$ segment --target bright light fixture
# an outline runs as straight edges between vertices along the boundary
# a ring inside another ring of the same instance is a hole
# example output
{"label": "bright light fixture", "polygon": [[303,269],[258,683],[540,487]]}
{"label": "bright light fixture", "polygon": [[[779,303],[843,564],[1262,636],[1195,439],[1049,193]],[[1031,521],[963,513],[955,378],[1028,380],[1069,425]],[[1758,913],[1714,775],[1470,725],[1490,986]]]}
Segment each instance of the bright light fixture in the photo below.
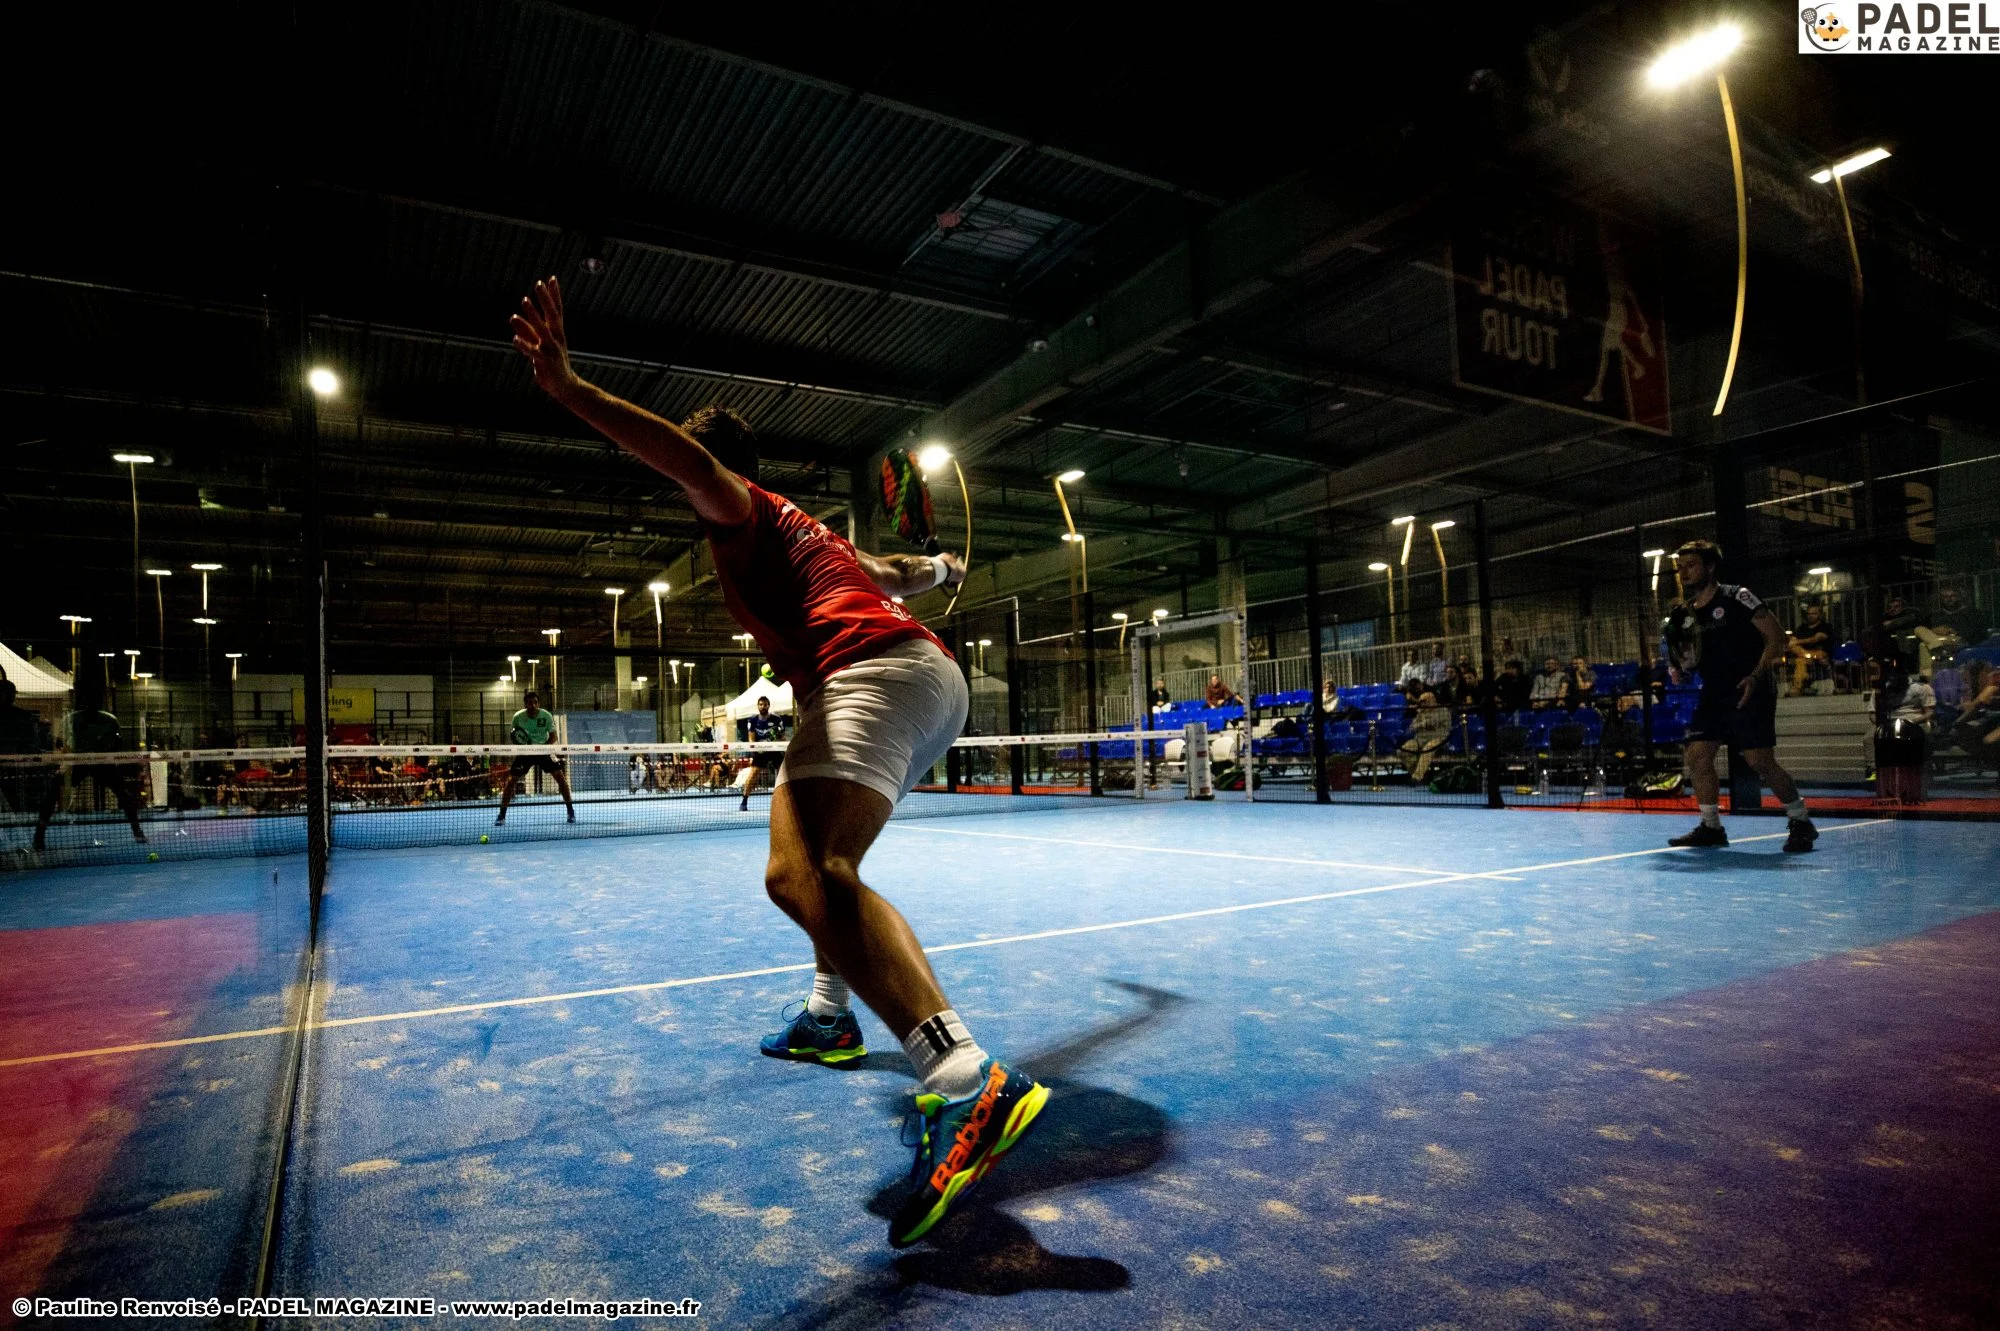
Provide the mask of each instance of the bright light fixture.
{"label": "bright light fixture", "polygon": [[920,469],[927,473],[940,471],[954,458],[951,449],[941,442],[932,442],[925,445],[919,452],[916,460]]}
{"label": "bright light fixture", "polygon": [[94,621],[89,617],[82,616],[71,614],[66,614],[59,616],[60,620],[73,623],[88,623]]}
{"label": "bright light fixture", "polygon": [[1706,32],[1687,39],[1664,51],[1647,70],[1647,82],[1656,89],[1672,87],[1709,71],[1722,63],[1742,42],[1744,34],[1740,26],[1732,22],[1724,22]]}
{"label": "bright light fixture", "polygon": [[519,663],[522,659],[522,657],[518,655],[509,655],[506,659],[511,663]]}
{"label": "bright light fixture", "polygon": [[190,570],[208,572],[219,571],[223,568],[223,564],[211,562],[191,563]]}
{"label": "bright light fixture", "polygon": [[1842,177],[1885,159],[1891,155],[1886,148],[1875,147],[1848,158],[1828,168],[1813,174],[1810,179],[1816,183],[1826,184],[1836,177]]}
{"label": "bright light fixture", "polygon": [[215,625],[220,622],[217,619],[209,617],[194,617],[192,622],[207,626]]}
{"label": "bright light fixture", "polygon": [[1388,570],[1389,564],[1378,561],[1369,563],[1368,568],[1371,572],[1380,572]]}
{"label": "bright light fixture", "polygon": [[150,464],[155,462],[154,455],[136,452],[114,452],[112,456],[114,461],[123,464]]}
{"label": "bright light fixture", "polygon": [[1073,468],[1058,474],[1055,478],[1057,482],[1065,484],[1073,483],[1082,479],[1086,474],[1084,470],[1079,468]]}
{"label": "bright light fixture", "polygon": [[992,640],[983,638],[978,640],[978,647],[985,648],[992,646]]}
{"label": "bright light fixture", "polygon": [[1413,515],[1395,517],[1391,521],[1391,525],[1398,526],[1408,525],[1416,521]]}
{"label": "bright light fixture", "polygon": [[655,595],[665,595],[670,591],[670,587],[668,583],[664,581],[655,581],[647,584],[647,590]]}
{"label": "bright light fixture", "polygon": [[1456,521],[1451,519],[1446,519],[1431,523],[1430,525],[1433,530],[1441,530],[1450,528],[1456,526]]}
{"label": "bright light fixture", "polygon": [[242,659],[245,653],[238,652],[226,652],[224,658],[233,660]]}
{"label": "bright light fixture", "polygon": [[1129,620],[1129,615],[1125,612],[1113,612],[1111,618],[1115,621],[1123,622]]}
{"label": "bright light fixture", "polygon": [[1060,539],[1066,543],[1074,543],[1083,542],[1085,538],[1081,533],[1067,532],[1060,533]]}
{"label": "bright light fixture", "polygon": [[172,576],[172,570],[160,568],[148,568],[144,570],[149,576],[161,577]]}
{"label": "bright light fixture", "polygon": [[648,677],[643,675],[634,677],[633,684],[644,684],[648,681]]}
{"label": "bright light fixture", "polygon": [[626,589],[621,587],[605,587],[604,592],[607,596],[620,597],[626,593]]}
{"label": "bright light fixture", "polygon": [[330,370],[324,367],[315,367],[309,371],[307,378],[308,385],[315,394],[323,398],[330,397],[338,393],[340,386],[339,378]]}
{"label": "bright light fixture", "polygon": [[1819,566],[1807,570],[1808,574],[1814,576],[1822,576],[1831,575],[1835,570],[1830,566]]}
{"label": "bright light fixture", "polygon": [[512,682],[510,675],[500,675],[498,678],[498,683],[503,685]]}
{"label": "bright light fixture", "polygon": [[1653,559],[1662,557],[1667,553],[1662,547],[1648,550],[1642,552],[1642,558]]}
{"label": "bright light fixture", "polygon": [[155,677],[154,672],[136,672],[134,678],[142,680],[149,680]]}
{"label": "bright light fixture", "polygon": [[123,649],[123,654],[132,657],[137,657],[142,654],[140,649]]}
{"label": "bright light fixture", "polygon": [[1157,620],[1167,618],[1170,612],[1166,609],[1162,608],[1156,608],[1152,613],[1152,617]]}

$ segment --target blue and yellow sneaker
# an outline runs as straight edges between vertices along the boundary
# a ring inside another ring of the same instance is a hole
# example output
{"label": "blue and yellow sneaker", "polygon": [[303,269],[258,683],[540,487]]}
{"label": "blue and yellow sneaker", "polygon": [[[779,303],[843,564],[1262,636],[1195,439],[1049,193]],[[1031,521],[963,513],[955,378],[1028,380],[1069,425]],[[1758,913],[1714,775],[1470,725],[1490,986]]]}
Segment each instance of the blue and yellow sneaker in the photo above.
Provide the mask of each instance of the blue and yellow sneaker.
{"label": "blue and yellow sneaker", "polygon": [[867,1053],[857,1020],[852,1011],[842,1012],[829,1021],[823,1021],[810,1014],[803,1000],[794,1000],[800,1007],[795,1015],[789,1003],[780,1016],[787,1024],[784,1030],[764,1037],[760,1043],[761,1052],[770,1057],[837,1065],[864,1057]]}
{"label": "blue and yellow sneaker", "polygon": [[976,1094],[956,1101],[929,1092],[915,1097],[919,1126],[916,1150],[911,1176],[919,1183],[891,1220],[889,1240],[893,1247],[906,1247],[918,1241],[943,1218],[952,1204],[984,1176],[988,1170],[1030,1130],[1048,1099],[1048,1089],[991,1057],[981,1065],[982,1086]]}

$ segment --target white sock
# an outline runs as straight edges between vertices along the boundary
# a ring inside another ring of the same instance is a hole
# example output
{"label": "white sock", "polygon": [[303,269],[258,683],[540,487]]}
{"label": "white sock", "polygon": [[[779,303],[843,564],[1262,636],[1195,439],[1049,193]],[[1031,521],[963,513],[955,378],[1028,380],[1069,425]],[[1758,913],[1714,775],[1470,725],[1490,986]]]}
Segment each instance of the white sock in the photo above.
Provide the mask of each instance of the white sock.
{"label": "white sock", "polygon": [[851,996],[848,984],[839,974],[815,971],[813,992],[807,1002],[807,1012],[823,1022],[849,1010],[851,1002]]}
{"label": "white sock", "polygon": [[1717,804],[1698,804],[1702,825],[1714,828],[1721,828],[1721,823],[1719,817]]}
{"label": "white sock", "polygon": [[1784,806],[1788,819],[1793,821],[1806,820],[1808,816],[1805,798],[1801,796]]}
{"label": "white sock", "polygon": [[947,1009],[920,1023],[903,1041],[904,1049],[927,1090],[954,1100],[972,1095],[980,1088],[980,1067],[988,1056],[972,1038],[956,1012]]}

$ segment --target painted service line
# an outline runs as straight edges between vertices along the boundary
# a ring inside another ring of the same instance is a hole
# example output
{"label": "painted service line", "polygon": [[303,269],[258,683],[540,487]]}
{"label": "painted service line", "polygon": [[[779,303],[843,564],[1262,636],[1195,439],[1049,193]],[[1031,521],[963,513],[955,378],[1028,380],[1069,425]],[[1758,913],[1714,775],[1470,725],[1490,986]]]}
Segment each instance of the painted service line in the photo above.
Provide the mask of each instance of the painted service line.
{"label": "painted service line", "polygon": [[[1454,873],[1415,880],[1348,889],[948,944],[924,949],[930,955],[1145,926],[1498,877],[1496,873]],[[316,1020],[305,1023],[306,1030],[317,1031],[648,992],[813,970],[813,962],[786,965],[643,983],[364,1016]],[[3,1059],[0,1068],[169,1049],[294,1033],[296,1026],[285,1025],[174,1039]],[[1508,872],[1520,874],[1670,853],[1680,848],[1658,847],[1519,867]],[[1876,819],[1828,826],[1823,833],[1882,825],[1893,820]],[[1785,832],[1736,839],[1738,844],[1781,839]],[[1330,864],[1324,861],[1296,861],[1300,863]]]}

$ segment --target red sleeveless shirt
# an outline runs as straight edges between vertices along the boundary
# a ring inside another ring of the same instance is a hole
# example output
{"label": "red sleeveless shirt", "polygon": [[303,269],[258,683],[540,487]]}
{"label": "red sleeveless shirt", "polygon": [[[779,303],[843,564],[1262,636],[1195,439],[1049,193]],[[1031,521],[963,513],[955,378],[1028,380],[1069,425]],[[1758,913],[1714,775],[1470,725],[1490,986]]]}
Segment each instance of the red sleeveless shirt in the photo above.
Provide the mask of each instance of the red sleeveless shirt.
{"label": "red sleeveless shirt", "polygon": [[731,527],[708,524],[709,539],[724,600],[734,619],[754,637],[780,682],[790,682],[799,698],[812,696],[832,673],[910,639],[927,638],[949,654],[943,643],[877,586],[860,565],[853,545],[782,497],[746,481],[751,507],[749,518]]}

